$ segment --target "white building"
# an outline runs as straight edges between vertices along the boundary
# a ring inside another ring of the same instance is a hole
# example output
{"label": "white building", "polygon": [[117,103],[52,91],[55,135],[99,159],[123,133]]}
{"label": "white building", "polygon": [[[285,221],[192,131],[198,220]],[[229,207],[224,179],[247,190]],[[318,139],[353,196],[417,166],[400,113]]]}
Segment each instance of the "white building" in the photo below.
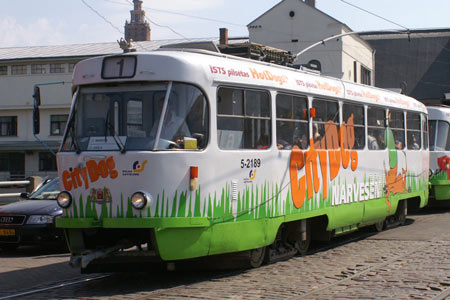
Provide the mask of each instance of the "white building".
{"label": "white building", "polygon": [[[250,42],[257,43],[286,50],[295,54],[315,43],[332,36],[352,32],[349,27],[319,10],[315,6],[315,0],[283,0],[248,25]],[[371,46],[356,34],[352,34],[328,41],[323,45],[319,45],[299,56],[296,63],[309,66],[320,70],[322,74],[365,84],[374,85],[374,52]]]}

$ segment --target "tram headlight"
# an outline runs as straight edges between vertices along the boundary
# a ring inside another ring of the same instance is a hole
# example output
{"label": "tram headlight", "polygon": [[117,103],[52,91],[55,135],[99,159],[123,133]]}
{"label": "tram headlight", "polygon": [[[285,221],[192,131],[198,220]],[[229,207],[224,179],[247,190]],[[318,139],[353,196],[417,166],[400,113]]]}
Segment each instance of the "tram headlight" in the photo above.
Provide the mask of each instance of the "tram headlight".
{"label": "tram headlight", "polygon": [[71,205],[72,201],[72,197],[70,193],[66,191],[63,191],[59,193],[57,197],[57,202],[60,207],[65,208],[69,207]]}
{"label": "tram headlight", "polygon": [[134,208],[138,209],[142,209],[150,202],[150,198],[145,192],[137,191],[139,192],[135,192],[131,197],[131,203]]}

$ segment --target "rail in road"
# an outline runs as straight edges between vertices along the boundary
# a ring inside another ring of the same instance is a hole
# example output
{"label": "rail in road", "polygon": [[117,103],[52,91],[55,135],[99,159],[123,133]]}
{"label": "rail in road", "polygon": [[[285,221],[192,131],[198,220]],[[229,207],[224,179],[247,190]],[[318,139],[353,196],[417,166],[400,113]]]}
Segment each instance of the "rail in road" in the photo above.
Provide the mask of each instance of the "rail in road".
{"label": "rail in road", "polygon": [[[405,299],[444,299],[450,295],[450,232],[449,211],[439,211],[410,217],[408,221],[409,225],[391,229],[375,235],[360,233],[339,239],[333,243],[313,249],[308,255],[295,257],[289,260],[275,263],[256,269],[227,272],[212,271],[200,272],[170,272],[119,274],[82,275],[67,266],[68,254],[25,256],[0,253],[0,265],[28,264],[28,267],[11,266],[4,271],[0,267],[0,299],[27,299],[262,299]],[[22,281],[22,286],[15,284]]]}

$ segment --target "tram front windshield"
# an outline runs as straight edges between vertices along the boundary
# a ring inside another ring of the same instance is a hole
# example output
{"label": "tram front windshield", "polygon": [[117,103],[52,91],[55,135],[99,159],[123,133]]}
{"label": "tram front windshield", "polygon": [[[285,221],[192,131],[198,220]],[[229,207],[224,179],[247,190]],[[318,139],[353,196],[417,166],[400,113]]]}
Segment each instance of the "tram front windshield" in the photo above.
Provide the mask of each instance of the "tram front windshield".
{"label": "tram front windshield", "polygon": [[113,151],[186,149],[193,150],[205,148],[208,137],[208,108],[206,99],[200,89],[191,85],[179,83],[150,84],[146,83],[109,86],[81,87],[78,94],[63,145],[62,151]]}

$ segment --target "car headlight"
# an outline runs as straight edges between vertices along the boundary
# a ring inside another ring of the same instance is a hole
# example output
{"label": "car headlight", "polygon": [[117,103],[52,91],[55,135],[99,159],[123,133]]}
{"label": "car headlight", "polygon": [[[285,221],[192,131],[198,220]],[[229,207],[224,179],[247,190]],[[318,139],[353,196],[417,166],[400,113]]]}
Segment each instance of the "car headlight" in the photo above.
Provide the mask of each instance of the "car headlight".
{"label": "car headlight", "polygon": [[140,192],[135,192],[131,197],[131,203],[133,207],[137,209],[141,209],[145,207],[147,203],[151,202],[150,201],[150,198],[146,193],[142,192],[138,191]]}
{"label": "car headlight", "polygon": [[57,202],[59,206],[63,208],[67,208],[71,205],[72,201],[72,197],[70,193],[66,191],[63,191],[59,193],[57,197]]}
{"label": "car headlight", "polygon": [[29,224],[49,224],[53,223],[53,216],[45,215],[33,215],[29,217],[26,223]]}

